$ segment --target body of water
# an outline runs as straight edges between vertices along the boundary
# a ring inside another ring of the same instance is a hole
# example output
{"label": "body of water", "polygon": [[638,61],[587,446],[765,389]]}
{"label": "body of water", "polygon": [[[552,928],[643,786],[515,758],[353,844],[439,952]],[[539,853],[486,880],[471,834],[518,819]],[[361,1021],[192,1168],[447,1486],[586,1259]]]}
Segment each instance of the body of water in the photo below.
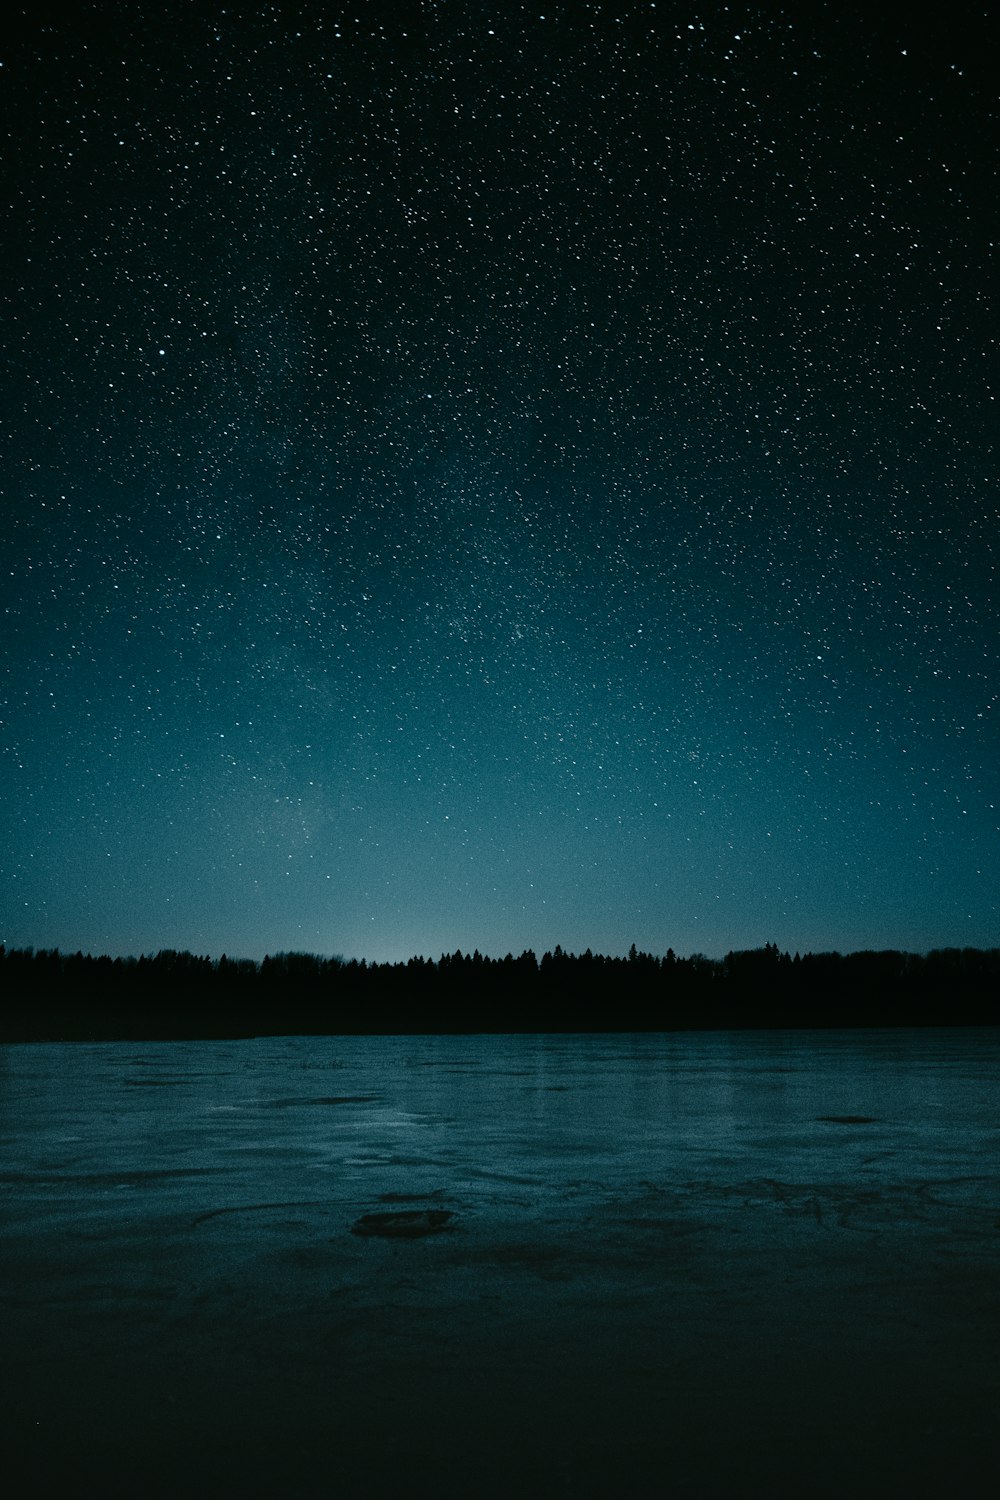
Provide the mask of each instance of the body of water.
{"label": "body of water", "polygon": [[58,1484],[106,1494],[383,1495],[407,1486],[411,1495],[813,1495],[993,1493],[998,1475],[995,1413],[1000,1402],[1000,1035],[993,1030],[578,1036],[275,1038],[221,1042],[26,1045],[0,1049],[0,1174],[3,1180],[2,1312],[5,1443],[26,1492]]}

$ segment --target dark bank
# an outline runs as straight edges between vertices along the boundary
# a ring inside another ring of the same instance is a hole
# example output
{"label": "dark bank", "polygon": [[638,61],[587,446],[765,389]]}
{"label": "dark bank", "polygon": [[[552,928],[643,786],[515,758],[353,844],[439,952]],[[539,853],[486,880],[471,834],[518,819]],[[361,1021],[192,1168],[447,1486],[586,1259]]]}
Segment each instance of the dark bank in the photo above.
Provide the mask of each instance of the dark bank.
{"label": "dark bank", "polygon": [[1000,950],[946,949],[919,955],[894,951],[789,955],[771,943],[759,949],[729,953],[721,960],[630,951],[627,958],[565,953],[560,946],[538,958],[531,950],[497,959],[457,951],[434,960],[415,957],[404,963],[375,963],[289,952],[254,960],[204,957],[169,949],[136,959],[61,953],[56,950],[0,950],[0,1039],[9,1041],[290,1035],[656,1031],[996,1024],[1000,1016]]}

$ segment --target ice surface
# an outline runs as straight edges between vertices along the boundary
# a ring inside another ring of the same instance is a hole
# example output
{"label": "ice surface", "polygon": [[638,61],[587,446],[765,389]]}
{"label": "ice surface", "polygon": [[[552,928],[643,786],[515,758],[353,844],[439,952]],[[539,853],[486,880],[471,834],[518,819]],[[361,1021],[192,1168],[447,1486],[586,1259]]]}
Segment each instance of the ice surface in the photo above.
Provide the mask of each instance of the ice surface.
{"label": "ice surface", "polygon": [[[20,1046],[0,1049],[0,1121],[4,1224],[0,1256],[6,1444],[25,1491],[70,1483],[81,1493],[339,1495],[461,1495],[774,1494],[994,1493],[1000,1366],[998,1034],[990,1031],[642,1036],[287,1038],[224,1042]],[[416,1215],[446,1231],[428,1235],[351,1234],[352,1225],[377,1214]]]}

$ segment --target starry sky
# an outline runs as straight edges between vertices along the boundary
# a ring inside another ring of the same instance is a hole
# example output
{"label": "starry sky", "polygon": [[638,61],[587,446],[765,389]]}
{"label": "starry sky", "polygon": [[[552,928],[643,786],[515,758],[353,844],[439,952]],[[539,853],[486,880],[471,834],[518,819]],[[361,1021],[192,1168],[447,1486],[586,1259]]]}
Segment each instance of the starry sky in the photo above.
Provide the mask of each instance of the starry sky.
{"label": "starry sky", "polygon": [[17,6],[0,44],[2,387],[0,391],[0,942],[127,954],[171,947],[255,957],[286,948],[387,960],[460,949],[724,952],[774,941],[791,951],[1000,943],[1000,719],[995,271],[997,180],[996,42],[984,3],[902,20],[859,6],[425,0],[411,4],[84,3],[59,8]]}

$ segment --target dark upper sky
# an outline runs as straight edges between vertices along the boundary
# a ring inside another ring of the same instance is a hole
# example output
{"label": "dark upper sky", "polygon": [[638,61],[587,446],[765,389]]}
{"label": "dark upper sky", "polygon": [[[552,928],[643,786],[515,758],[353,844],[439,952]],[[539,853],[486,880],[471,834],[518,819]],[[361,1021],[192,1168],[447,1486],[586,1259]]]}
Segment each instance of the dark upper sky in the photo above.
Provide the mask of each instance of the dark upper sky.
{"label": "dark upper sky", "polygon": [[0,941],[132,953],[170,946],[251,955],[288,947],[385,959],[447,950],[653,949],[995,946],[1000,939],[995,279],[998,51],[982,6],[948,6],[933,23],[865,15],[870,7],[597,3],[196,4],[28,5],[0,42],[4,185],[0,717]]}

